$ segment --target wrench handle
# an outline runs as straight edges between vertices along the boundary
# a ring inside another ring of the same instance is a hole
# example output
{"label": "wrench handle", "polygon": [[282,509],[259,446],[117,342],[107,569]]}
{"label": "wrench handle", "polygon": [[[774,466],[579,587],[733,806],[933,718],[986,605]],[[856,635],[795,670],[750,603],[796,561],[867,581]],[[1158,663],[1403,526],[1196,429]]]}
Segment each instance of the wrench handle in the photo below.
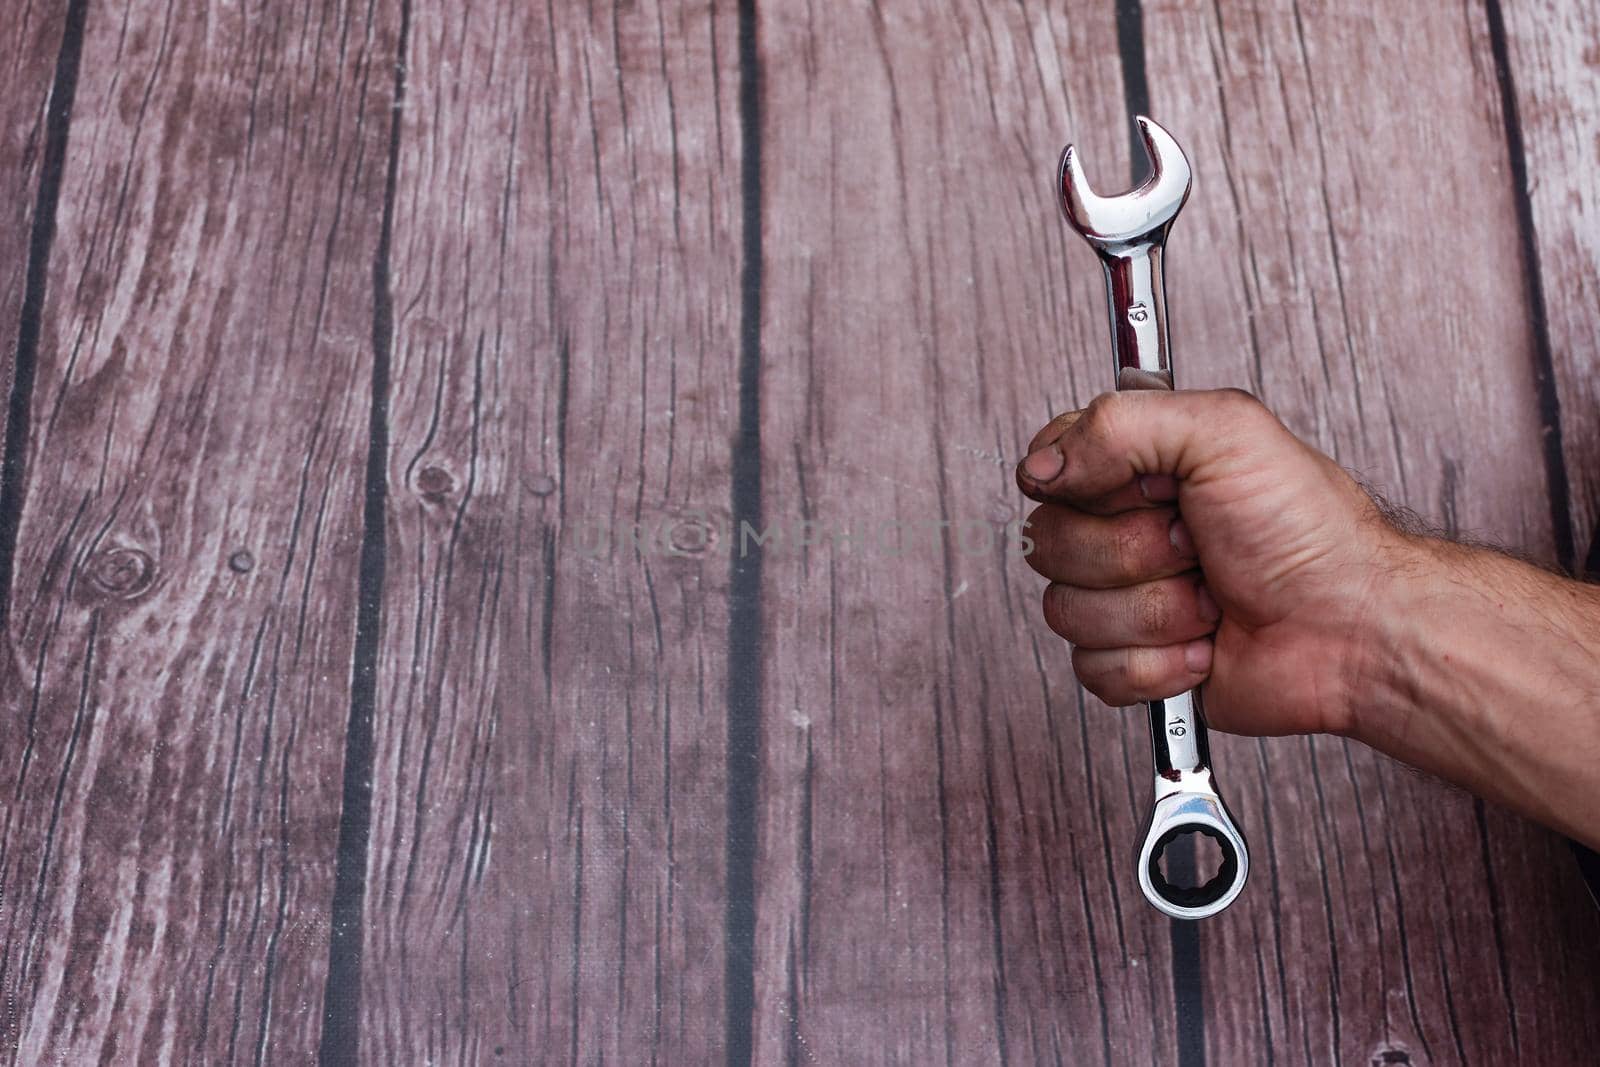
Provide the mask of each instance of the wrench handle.
{"label": "wrench handle", "polygon": [[1158,242],[1100,253],[1104,270],[1113,354],[1116,360],[1116,389],[1174,389],[1170,356],[1163,274],[1164,245]]}
{"label": "wrench handle", "polygon": [[[1195,919],[1213,915],[1227,907],[1242,889],[1249,870],[1247,845],[1215,789],[1210,768],[1208,737],[1200,688],[1195,688],[1170,698],[1147,702],[1155,776],[1155,798],[1137,860],[1141,890],[1154,906],[1174,918]],[[1096,246],[1104,270],[1117,389],[1174,389],[1162,268],[1165,228],[1134,245]],[[1211,838],[1222,852],[1220,871],[1205,884],[1194,888],[1172,885],[1161,872],[1161,857],[1171,843],[1193,833]]]}
{"label": "wrench handle", "polygon": [[[1100,251],[1104,271],[1117,389],[1173,389],[1163,272],[1164,232],[1151,241],[1130,248]],[[1147,704],[1154,757],[1158,776],[1172,780],[1176,772],[1206,770],[1209,766],[1207,734],[1199,688]]]}
{"label": "wrench handle", "polygon": [[1181,772],[1209,771],[1208,731],[1206,726],[1200,689],[1196,687],[1171,698],[1147,702],[1147,707],[1156,773],[1159,778],[1175,781]]}

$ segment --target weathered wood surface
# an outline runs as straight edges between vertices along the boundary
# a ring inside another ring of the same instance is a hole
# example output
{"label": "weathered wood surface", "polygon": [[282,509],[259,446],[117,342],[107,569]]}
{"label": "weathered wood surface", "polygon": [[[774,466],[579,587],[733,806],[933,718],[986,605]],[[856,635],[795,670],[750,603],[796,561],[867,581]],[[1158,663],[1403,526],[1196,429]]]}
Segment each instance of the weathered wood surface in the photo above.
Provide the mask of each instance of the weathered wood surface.
{"label": "weathered wood surface", "polygon": [[[63,133],[69,113],[64,94],[52,91],[68,6],[63,1],[29,6],[8,22],[0,69],[0,98],[7,102],[0,114],[4,168],[0,170],[0,202],[6,214],[0,225],[0,338],[31,349],[36,347],[46,266],[44,254],[52,235],[49,226],[35,227],[40,197],[45,199],[43,218],[53,221],[59,181],[40,183],[45,170],[59,168],[66,152]],[[10,395],[15,359],[7,361],[0,380]],[[8,412],[0,414],[0,427],[9,422]],[[14,534],[3,538],[14,550]],[[24,333],[24,305],[30,306]],[[14,475],[0,480],[21,484]],[[56,135],[52,144],[52,115]]]}
{"label": "weathered wood surface", "polygon": [[1546,363],[1542,410],[1557,445],[1566,487],[1552,497],[1554,521],[1571,526],[1569,564],[1580,563],[1590,577],[1600,576],[1600,474],[1596,470],[1595,442],[1600,440],[1600,323],[1594,310],[1600,305],[1600,10],[1590,4],[1508,4],[1504,14],[1511,85],[1515,90],[1516,139],[1523,145],[1525,163],[1513,176],[1527,202],[1527,272],[1541,313],[1534,323],[1538,357]]}
{"label": "weathered wood surface", "polygon": [[821,544],[778,543],[763,555],[764,685],[755,1033],[761,1062],[939,1063],[1176,1059],[1175,1010],[1169,924],[1129,886],[1125,861],[1147,789],[1144,726],[1137,718],[1084,706],[1059,643],[1038,620],[1038,585],[1002,528],[1027,514],[1010,475],[1019,445],[1054,412],[1086,403],[1107,381],[1099,269],[1076,252],[1050,201],[1050,182],[1065,129],[1125,129],[1111,5],[1078,18],[1011,7],[920,4],[763,12],[763,351],[761,443],[766,524],[781,531],[815,521]]}
{"label": "weathered wood surface", "polygon": [[563,5],[485,5],[465,17],[450,3],[410,6],[390,270],[394,320],[384,620],[373,765],[374,799],[366,882],[367,934],[358,1010],[362,1050],[373,1062],[713,1062],[723,1042],[724,796],[728,565],[694,513],[725,514],[737,396],[740,142],[735,11],[689,17],[664,1],[601,14]]}
{"label": "weathered wood surface", "polygon": [[202,11],[139,4],[90,10],[67,47],[81,51],[42,312],[33,382],[20,515],[4,669],[7,727],[0,735],[0,792],[5,804],[0,922],[0,1038],[16,1062],[285,1062],[313,1054],[321,1022],[339,808],[340,757],[349,707],[361,494],[371,371],[370,256],[379,232],[393,31],[387,10],[309,6],[295,18],[219,5]]}
{"label": "weathered wood surface", "polygon": [[1023,514],[1008,469],[1036,425],[1107,385],[1097,268],[1058,222],[1047,190],[1061,141],[1080,140],[1104,186],[1127,173],[1126,109],[1145,100],[1191,149],[1197,186],[1171,242],[1174,326],[1181,383],[1255,388],[1298,431],[1438,523],[1572,566],[1594,530],[1595,497],[1593,168],[1600,98],[1591,16],[1574,0],[1413,12],[1408,33],[1386,33],[1365,5],[818,5],[214,5],[78,2],[30,5],[0,39],[1,326],[15,337],[18,411],[0,559],[10,562],[0,893],[0,1045],[12,1060],[250,1062],[1583,1062],[1600,1038],[1595,912],[1556,838],[1330,739],[1216,740],[1217,759],[1258,861],[1240,904],[1200,927],[1169,924],[1138,898],[1128,858],[1147,792],[1144,725],[1081,694],[1003,527]]}

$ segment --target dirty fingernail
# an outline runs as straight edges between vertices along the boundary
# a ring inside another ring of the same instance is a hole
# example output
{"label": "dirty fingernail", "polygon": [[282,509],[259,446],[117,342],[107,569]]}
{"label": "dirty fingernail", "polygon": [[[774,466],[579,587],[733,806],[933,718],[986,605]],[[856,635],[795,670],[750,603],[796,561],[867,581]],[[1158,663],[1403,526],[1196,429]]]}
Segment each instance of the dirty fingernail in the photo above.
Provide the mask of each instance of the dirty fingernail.
{"label": "dirty fingernail", "polygon": [[1215,623],[1220,617],[1221,613],[1219,607],[1203,582],[1197,586],[1196,591],[1197,608],[1202,619],[1209,623]]}
{"label": "dirty fingernail", "polygon": [[1022,465],[1025,474],[1035,482],[1043,483],[1054,479],[1064,467],[1065,458],[1056,445],[1052,444],[1032,453],[1025,458]]}
{"label": "dirty fingernail", "polygon": [[1197,551],[1190,533],[1182,518],[1173,520],[1169,530],[1169,539],[1174,548],[1181,557],[1193,557],[1197,555]]}
{"label": "dirty fingernail", "polygon": [[1209,639],[1198,639],[1188,643],[1185,647],[1184,655],[1186,667],[1194,673],[1205,673],[1210,669],[1213,656],[1213,645]]}
{"label": "dirty fingernail", "polygon": [[1176,480],[1172,475],[1163,474],[1139,475],[1138,482],[1141,493],[1147,500],[1158,501],[1166,501],[1176,499],[1178,494]]}

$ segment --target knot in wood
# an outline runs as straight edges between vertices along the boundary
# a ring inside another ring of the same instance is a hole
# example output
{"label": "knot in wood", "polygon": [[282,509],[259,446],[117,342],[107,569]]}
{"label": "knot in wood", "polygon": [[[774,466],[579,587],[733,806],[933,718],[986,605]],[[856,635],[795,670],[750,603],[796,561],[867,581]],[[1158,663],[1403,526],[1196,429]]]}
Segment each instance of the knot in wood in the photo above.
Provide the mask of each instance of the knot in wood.
{"label": "knot in wood", "polygon": [[705,552],[716,542],[716,529],[700,515],[685,515],[669,519],[664,528],[666,543],[670,552],[675,555],[697,555]]}
{"label": "knot in wood", "polygon": [[526,486],[531,493],[538,496],[546,496],[555,491],[557,483],[554,478],[546,474],[538,474],[527,479]]}
{"label": "knot in wood", "polygon": [[138,548],[117,547],[98,552],[90,561],[87,570],[87,582],[92,589],[104,596],[117,599],[132,599],[149,589],[155,578],[156,567],[151,556]]}
{"label": "knot in wood", "polygon": [[229,569],[236,573],[241,574],[247,573],[253,569],[254,563],[253,555],[247,550],[241,549],[236,551],[229,557],[227,562]]}
{"label": "knot in wood", "polygon": [[416,476],[416,487],[421,494],[428,497],[441,497],[450,493],[455,487],[454,480],[448,470],[436,465],[429,465],[421,469]]}

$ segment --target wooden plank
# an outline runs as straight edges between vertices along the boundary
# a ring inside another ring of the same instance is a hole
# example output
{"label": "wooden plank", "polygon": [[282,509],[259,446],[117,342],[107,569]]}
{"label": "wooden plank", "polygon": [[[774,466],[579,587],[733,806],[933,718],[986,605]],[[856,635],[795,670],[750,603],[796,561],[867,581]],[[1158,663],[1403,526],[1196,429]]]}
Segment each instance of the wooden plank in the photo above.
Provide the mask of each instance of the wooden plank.
{"label": "wooden plank", "polygon": [[[917,4],[807,5],[762,10],[765,268],[761,438],[766,528],[781,532],[763,551],[766,651],[755,1028],[760,1063],[1168,1062],[1177,1060],[1169,923],[1140,898],[1129,867],[1150,784],[1143,722],[1083,699],[1063,647],[1040,622],[1038,582],[1002,531],[1026,513],[1010,472],[1034,429],[1110,386],[1098,267],[1072,252],[1051,191],[1057,156],[1069,134],[1087,134],[1099,165],[1126,174],[1125,120],[1112,7]],[[780,531],[813,522],[812,545]],[[896,551],[883,532],[896,523],[906,539]]]}
{"label": "wooden plank", "polygon": [[1588,557],[1587,575],[1600,575],[1597,529],[1600,525],[1600,477],[1594,460],[1600,444],[1600,331],[1596,310],[1600,284],[1600,182],[1595,166],[1600,149],[1600,10],[1576,0],[1545,0],[1508,6],[1503,15],[1518,137],[1524,154],[1520,193],[1527,199],[1532,227],[1532,262],[1525,266],[1539,282],[1540,330],[1555,404],[1546,406],[1546,423],[1559,422],[1566,493],[1558,498],[1571,525],[1576,563]]}
{"label": "wooden plank", "polygon": [[[1519,237],[1487,23],[1481,7],[1412,9],[1406,33],[1393,33],[1386,14],[1358,4],[1262,3],[1247,13],[1195,0],[1145,11],[1152,98],[1158,115],[1184,140],[1196,166],[1195,192],[1172,237],[1170,266],[1177,358],[1183,385],[1248,385],[1297,430],[1402,502],[1449,528],[1553,557],[1528,306],[1517,270]],[[1595,912],[1558,840],[1355,746],[1323,738],[1263,742],[1222,738],[1214,747],[1220,775],[1249,830],[1257,869],[1241,902],[1204,928],[1207,1057],[1212,1062],[1255,1060],[1264,1046],[1297,1060],[1363,1063],[1402,1053],[1412,1062],[1556,1062],[1586,1058],[1596,1039],[1600,983],[1572,945],[1593,943]]]}
{"label": "wooden plank", "polygon": [[374,1062],[713,1062],[723,1044],[723,729],[727,650],[725,542],[705,545],[705,520],[726,521],[738,327],[740,162],[736,12],[655,4],[457,6],[432,0],[411,5],[393,247],[394,385],[390,406],[389,511],[361,1013],[361,1054]]}
{"label": "wooden plank", "polygon": [[[16,369],[22,368],[19,396],[31,395],[31,375],[36,364],[50,245],[52,240],[82,43],[83,5],[58,0],[25,7],[8,21],[0,46],[0,202],[7,216],[0,226],[0,338],[4,338],[11,356],[0,370],[0,387],[8,398],[18,386]],[[3,619],[15,559],[17,502],[27,425],[25,418],[13,427],[8,403],[0,413],[0,440],[4,441],[4,461],[0,463],[0,615]]]}
{"label": "wooden plank", "polygon": [[0,736],[5,822],[0,854],[1,1043],[21,1062],[304,1062],[314,1055],[320,1023],[352,642],[371,355],[371,265],[381,211],[394,26],[366,5],[177,5],[138,2],[92,10],[87,20],[40,336],[4,676],[13,722]]}

